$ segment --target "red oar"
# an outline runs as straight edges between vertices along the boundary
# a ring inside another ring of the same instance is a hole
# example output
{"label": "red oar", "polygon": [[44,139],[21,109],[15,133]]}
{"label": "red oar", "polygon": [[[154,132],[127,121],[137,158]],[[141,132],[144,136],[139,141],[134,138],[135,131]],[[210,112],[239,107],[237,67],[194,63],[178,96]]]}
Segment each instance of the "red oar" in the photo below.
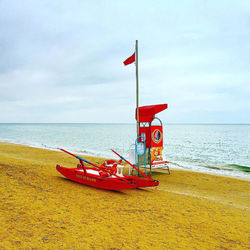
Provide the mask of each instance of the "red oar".
{"label": "red oar", "polygon": [[100,167],[82,158],[73,154],[74,153],[71,153],[63,149],[59,148],[60,150],[78,159],[83,161],[84,162],[93,166],[97,168],[101,168]]}
{"label": "red oar", "polygon": [[[99,169],[100,169],[100,167],[80,157],[75,155],[74,154],[67,151],[63,149],[59,148],[60,150],[80,160],[81,161],[82,161],[95,167]],[[114,173],[111,175],[113,175],[119,179],[120,180],[122,180],[130,184],[132,184],[127,180],[125,179],[127,178],[121,177],[120,177]]]}
{"label": "red oar", "polygon": [[155,181],[153,179],[149,177],[141,171],[131,163],[122,156],[115,151],[116,150],[111,149],[112,151],[113,152],[117,155],[123,160],[133,167],[134,168],[146,178],[151,181]]}

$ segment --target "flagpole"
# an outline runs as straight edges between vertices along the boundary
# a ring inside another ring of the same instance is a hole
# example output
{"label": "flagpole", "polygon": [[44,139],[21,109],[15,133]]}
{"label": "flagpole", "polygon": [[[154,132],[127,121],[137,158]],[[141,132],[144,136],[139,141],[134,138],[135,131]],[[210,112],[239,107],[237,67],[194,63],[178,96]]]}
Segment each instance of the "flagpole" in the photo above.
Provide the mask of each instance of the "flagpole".
{"label": "flagpole", "polygon": [[136,102],[137,118],[137,137],[139,137],[139,88],[138,71],[138,40],[136,40],[135,49],[135,54],[136,70]]}

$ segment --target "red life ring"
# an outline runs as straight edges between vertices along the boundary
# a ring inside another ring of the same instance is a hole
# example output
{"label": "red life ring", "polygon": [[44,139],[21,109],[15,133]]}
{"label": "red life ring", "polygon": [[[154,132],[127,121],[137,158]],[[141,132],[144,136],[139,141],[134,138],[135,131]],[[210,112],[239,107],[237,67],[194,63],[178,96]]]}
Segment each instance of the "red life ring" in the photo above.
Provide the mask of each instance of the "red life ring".
{"label": "red life ring", "polygon": [[100,170],[99,173],[100,176],[103,177],[109,177],[111,175],[108,171],[102,170]]}
{"label": "red life ring", "polygon": [[103,163],[100,167],[100,171],[99,172],[100,176],[105,177],[112,176],[110,175],[116,174],[117,170],[117,162],[114,160],[108,160],[104,162]]}

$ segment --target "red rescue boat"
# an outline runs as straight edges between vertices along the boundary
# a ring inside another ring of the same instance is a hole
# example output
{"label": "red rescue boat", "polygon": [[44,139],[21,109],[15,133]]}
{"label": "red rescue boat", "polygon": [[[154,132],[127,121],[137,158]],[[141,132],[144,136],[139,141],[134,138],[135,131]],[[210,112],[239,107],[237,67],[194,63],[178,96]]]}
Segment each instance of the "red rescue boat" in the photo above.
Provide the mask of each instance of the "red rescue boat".
{"label": "red rescue boat", "polygon": [[[108,160],[99,166],[96,165],[90,162],[63,149],[59,149],[62,151],[69,154],[76,158],[81,162],[77,166],[77,168],[67,168],[57,165],[56,168],[62,175],[71,180],[80,183],[98,188],[110,190],[133,189],[133,188],[146,187],[158,186],[159,182],[150,178],[123,157],[113,150],[111,150],[121,158],[118,162],[113,160]],[[126,162],[146,179],[136,176],[123,176],[123,170],[124,166],[120,164],[123,160]],[[85,167],[84,162],[92,166],[93,167]]]}

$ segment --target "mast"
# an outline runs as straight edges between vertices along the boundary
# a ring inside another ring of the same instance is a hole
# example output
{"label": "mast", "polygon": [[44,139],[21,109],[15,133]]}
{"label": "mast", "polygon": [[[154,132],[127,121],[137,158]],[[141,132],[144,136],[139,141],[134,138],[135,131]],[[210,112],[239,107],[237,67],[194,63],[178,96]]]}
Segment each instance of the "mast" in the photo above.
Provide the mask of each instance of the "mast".
{"label": "mast", "polygon": [[135,49],[135,54],[136,70],[136,102],[137,118],[137,138],[139,135],[139,88],[138,71],[138,40],[136,40]]}

